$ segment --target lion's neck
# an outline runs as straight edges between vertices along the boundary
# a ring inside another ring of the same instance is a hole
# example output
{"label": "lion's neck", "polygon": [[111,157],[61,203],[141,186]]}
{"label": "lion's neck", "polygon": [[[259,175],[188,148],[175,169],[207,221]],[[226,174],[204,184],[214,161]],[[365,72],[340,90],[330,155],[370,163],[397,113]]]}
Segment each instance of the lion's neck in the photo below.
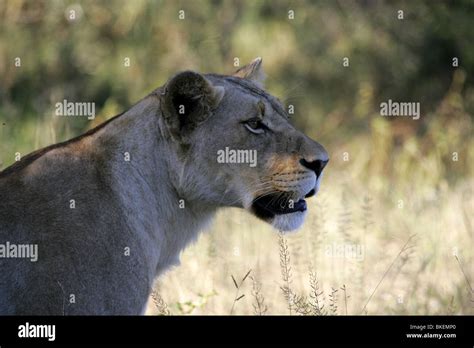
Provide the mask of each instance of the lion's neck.
{"label": "lion's neck", "polygon": [[119,199],[128,227],[136,238],[140,240],[140,244],[143,249],[137,252],[143,253],[149,272],[150,281],[169,267],[179,263],[179,254],[188,244],[197,238],[200,231],[206,227],[216,210],[188,199],[183,192],[172,183],[176,176],[170,165],[170,141],[165,139],[160,131],[157,99],[153,96],[149,96],[105,127],[97,137],[97,146],[105,147],[111,158],[112,187]]}

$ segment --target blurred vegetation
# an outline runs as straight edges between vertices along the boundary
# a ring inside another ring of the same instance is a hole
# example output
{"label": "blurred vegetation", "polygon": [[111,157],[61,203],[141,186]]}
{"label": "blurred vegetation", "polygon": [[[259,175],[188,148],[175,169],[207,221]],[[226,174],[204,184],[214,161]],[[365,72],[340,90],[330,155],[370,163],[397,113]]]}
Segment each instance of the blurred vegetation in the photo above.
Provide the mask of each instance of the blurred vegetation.
{"label": "blurred vegetation", "polygon": [[[382,142],[366,144],[366,152],[375,146],[387,154],[406,143],[414,135],[425,140],[409,145],[413,156],[424,156],[436,146],[436,160],[442,160],[443,168],[426,168],[427,172],[437,180],[449,170],[454,178],[472,168],[473,159],[468,150],[474,106],[474,32],[472,28],[474,5],[471,1],[389,1],[153,1],[2,1],[0,6],[0,110],[2,143],[0,160],[4,166],[14,161],[11,149],[25,154],[36,147],[75,135],[125,109],[179,70],[194,69],[204,72],[231,73],[235,56],[244,64],[256,56],[262,56],[268,77],[267,88],[290,104],[295,105],[295,123],[326,144],[342,145],[360,135],[376,134],[390,137]],[[64,100],[95,101],[99,116],[92,124],[83,118],[63,120],[52,117],[54,103]],[[379,104],[387,100],[421,102],[422,118],[418,121],[383,119],[379,118]],[[386,158],[375,158],[370,165],[378,171],[397,172],[386,154]],[[449,159],[453,150],[459,153],[460,161],[454,164]],[[452,67],[453,57],[459,58],[459,67]],[[343,67],[342,60],[349,57],[349,67]],[[21,59],[21,67],[14,67],[17,56]],[[130,60],[130,68],[123,65],[127,56]],[[289,10],[294,11],[294,19],[289,19]],[[45,127],[36,135],[40,123]],[[403,11],[403,19],[399,19],[399,10]],[[178,18],[182,9],[185,19]]]}
{"label": "blurred vegetation", "polygon": [[[344,211],[360,209],[362,196],[367,195],[376,202],[372,213],[379,216],[379,227],[373,230],[372,250],[397,250],[400,244],[389,237],[395,232],[403,241],[414,230],[426,231],[423,257],[431,265],[416,272],[427,272],[420,302],[404,309],[402,313],[445,313],[452,298],[462,314],[473,310],[463,294],[464,279],[456,265],[448,272],[439,263],[451,264],[450,249],[438,254],[436,248],[447,241],[442,236],[450,234],[449,248],[472,246],[472,177],[474,166],[474,144],[472,127],[474,108],[474,1],[308,1],[218,1],[206,0],[184,1],[119,0],[107,1],[46,1],[0,0],[0,170],[13,163],[16,151],[25,154],[37,148],[75,136],[126,109],[180,70],[193,69],[203,72],[230,73],[235,70],[234,60],[237,56],[243,65],[257,56],[263,57],[269,91],[295,108],[294,123],[327,147],[333,159],[327,171],[326,197],[328,206],[342,210],[341,215],[331,212],[308,223],[308,236],[321,237],[321,219],[333,227],[332,232],[347,241],[353,231],[359,243],[369,229],[345,226]],[[96,102],[97,119],[53,117],[54,104],[63,100]],[[379,104],[388,100],[421,103],[421,119],[380,117]],[[456,275],[447,292],[440,296],[437,283],[430,283],[430,275]],[[229,228],[229,219],[239,215],[235,213],[222,218],[215,229],[227,231],[245,226],[245,234],[253,229],[244,223]],[[413,209],[410,213],[393,210],[398,198],[403,200]],[[375,262],[385,255],[368,253],[365,263]],[[464,249],[464,262],[472,266],[472,251]],[[209,262],[222,253],[222,248],[210,254],[201,262]],[[378,312],[392,311],[382,300]],[[259,242],[252,237],[248,250],[254,250]],[[206,247],[216,246],[211,237],[206,235]],[[225,288],[220,287],[218,299],[225,298]],[[234,243],[226,233],[221,243]],[[194,265],[188,264],[182,269],[192,273]],[[344,57],[349,58],[349,67],[342,66]],[[348,282],[338,279],[337,289]],[[21,58],[21,66],[15,66],[15,58]],[[246,264],[240,273],[256,265]],[[269,265],[270,261],[264,258],[258,262]],[[453,66],[453,58],[458,58],[459,66]],[[326,262],[328,269],[334,268],[334,263]],[[222,308],[214,305],[213,310],[220,313]],[[289,11],[294,11],[294,19],[289,19]],[[214,288],[199,291],[214,293]],[[342,187],[346,198],[340,200]],[[362,269],[360,277],[369,277]],[[440,201],[448,198],[452,204]],[[129,57],[130,67],[124,64]]]}

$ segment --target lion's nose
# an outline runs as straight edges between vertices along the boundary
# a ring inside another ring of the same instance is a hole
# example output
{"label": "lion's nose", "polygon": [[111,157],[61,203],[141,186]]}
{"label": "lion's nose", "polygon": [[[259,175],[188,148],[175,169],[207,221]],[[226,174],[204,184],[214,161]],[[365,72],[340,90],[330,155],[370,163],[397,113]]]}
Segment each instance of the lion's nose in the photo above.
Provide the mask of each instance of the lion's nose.
{"label": "lion's nose", "polygon": [[318,178],[321,174],[324,168],[327,164],[329,160],[330,159],[318,159],[310,162],[304,159],[301,159],[300,162],[303,166],[311,170],[313,170]]}

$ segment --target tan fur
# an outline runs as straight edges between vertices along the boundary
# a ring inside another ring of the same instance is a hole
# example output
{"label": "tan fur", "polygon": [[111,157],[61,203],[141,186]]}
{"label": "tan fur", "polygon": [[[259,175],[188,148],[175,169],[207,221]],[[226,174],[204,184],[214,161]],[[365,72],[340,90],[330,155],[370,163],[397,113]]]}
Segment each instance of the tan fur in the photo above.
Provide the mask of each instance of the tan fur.
{"label": "tan fur", "polygon": [[[226,207],[239,207],[247,210],[281,231],[295,230],[303,223],[306,211],[262,214],[264,207],[257,204],[269,194],[283,195],[284,203],[301,200],[307,195],[318,190],[321,177],[320,170],[315,171],[315,159],[327,163],[328,156],[324,148],[292,127],[281,104],[255,83],[253,79],[261,76],[261,59],[237,73],[243,77],[185,72],[178,74],[127,111],[77,138],[36,151],[0,173],[0,243],[33,244],[38,246],[38,260],[0,258],[0,314],[138,314],[143,313],[154,279],[171,266],[179,263],[179,254],[207,226],[218,209]],[[256,151],[258,160],[255,166],[239,163],[217,163],[217,152],[225,148]],[[256,117],[263,119],[268,130],[255,134],[248,122]],[[125,153],[130,154],[130,161],[125,161]]]}

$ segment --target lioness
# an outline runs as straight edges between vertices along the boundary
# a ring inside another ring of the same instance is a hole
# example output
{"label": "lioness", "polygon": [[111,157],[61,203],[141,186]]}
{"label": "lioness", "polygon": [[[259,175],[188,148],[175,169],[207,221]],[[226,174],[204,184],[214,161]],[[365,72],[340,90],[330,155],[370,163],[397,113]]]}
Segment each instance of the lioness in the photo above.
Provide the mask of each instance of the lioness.
{"label": "lioness", "polygon": [[[257,59],[231,76],[199,73],[188,71],[179,73],[127,111],[74,139],[33,152],[0,173],[0,314],[74,314],[143,314],[155,278],[171,265],[179,263],[179,253],[194,240],[220,207],[242,207],[280,231],[294,230],[303,223],[307,208],[305,198],[314,195],[318,190],[323,169],[328,161],[328,155],[324,148],[293,128],[281,103],[263,90],[261,59]],[[254,166],[232,160],[217,162],[218,153],[241,150],[257,151]],[[17,257],[22,245],[37,247],[37,260]]]}

